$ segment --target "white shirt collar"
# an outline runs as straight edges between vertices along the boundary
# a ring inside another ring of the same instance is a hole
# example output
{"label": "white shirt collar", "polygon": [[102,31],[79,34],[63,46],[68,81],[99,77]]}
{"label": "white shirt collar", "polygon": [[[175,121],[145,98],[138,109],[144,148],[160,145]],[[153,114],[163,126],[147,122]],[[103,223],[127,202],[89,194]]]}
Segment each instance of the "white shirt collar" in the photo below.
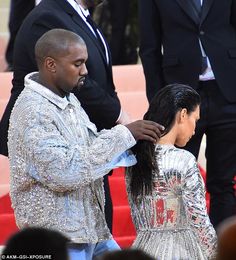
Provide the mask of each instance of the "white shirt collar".
{"label": "white shirt collar", "polygon": [[86,17],[90,14],[88,9],[85,10],[80,4],[76,3],[76,1],[72,0],[67,0],[67,1],[76,11],[86,23]]}

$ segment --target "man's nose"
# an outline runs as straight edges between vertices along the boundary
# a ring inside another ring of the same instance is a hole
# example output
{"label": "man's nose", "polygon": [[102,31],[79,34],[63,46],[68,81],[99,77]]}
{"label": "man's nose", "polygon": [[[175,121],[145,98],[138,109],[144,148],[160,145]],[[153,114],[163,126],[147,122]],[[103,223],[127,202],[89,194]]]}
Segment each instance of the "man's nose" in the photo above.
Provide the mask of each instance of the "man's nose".
{"label": "man's nose", "polygon": [[88,74],[88,71],[86,65],[84,64],[86,63],[82,64],[82,67],[80,71],[80,75],[84,75],[83,76]]}

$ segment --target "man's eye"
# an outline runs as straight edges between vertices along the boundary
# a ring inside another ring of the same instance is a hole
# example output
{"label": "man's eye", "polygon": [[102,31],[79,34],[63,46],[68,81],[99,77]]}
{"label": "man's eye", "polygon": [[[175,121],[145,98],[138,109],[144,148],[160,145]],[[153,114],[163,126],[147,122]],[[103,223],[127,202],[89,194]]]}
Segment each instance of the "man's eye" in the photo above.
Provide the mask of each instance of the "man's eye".
{"label": "man's eye", "polygon": [[74,64],[76,67],[80,67],[82,64],[82,62],[78,62]]}

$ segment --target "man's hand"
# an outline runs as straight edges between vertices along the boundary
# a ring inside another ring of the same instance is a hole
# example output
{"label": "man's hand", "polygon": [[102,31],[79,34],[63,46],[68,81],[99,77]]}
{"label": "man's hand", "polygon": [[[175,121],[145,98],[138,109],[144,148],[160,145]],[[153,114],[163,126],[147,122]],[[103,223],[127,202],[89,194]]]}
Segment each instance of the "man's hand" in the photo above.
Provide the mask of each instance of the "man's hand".
{"label": "man's hand", "polygon": [[126,126],[130,131],[133,135],[136,140],[146,140],[155,143],[159,140],[164,129],[164,127],[157,123],[152,121],[144,120],[139,120],[126,125]]}

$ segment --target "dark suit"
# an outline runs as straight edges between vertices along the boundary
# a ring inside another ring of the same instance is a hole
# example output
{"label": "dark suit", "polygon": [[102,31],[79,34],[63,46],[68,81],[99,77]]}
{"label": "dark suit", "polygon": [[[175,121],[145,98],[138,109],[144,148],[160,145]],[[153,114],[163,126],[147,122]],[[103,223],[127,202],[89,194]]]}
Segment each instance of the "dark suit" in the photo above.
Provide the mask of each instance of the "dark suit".
{"label": "dark suit", "polygon": [[[207,188],[211,195],[210,219],[215,226],[226,217],[235,214],[236,208],[235,190],[233,189],[234,179],[236,172],[236,77],[236,0],[204,0],[200,18],[189,0],[139,0],[140,46],[140,53],[145,75],[147,96],[150,101],[157,91],[165,85],[178,82],[190,85],[200,93],[202,99],[201,112],[201,119],[196,130],[196,134],[189,143],[186,148],[197,156],[203,133],[207,135],[207,147],[206,151],[207,165]],[[201,61],[202,55],[199,43],[199,38],[210,61],[215,78],[215,80],[199,81],[199,75],[201,71]]]}
{"label": "dark suit", "polygon": [[28,1],[22,0],[11,0],[10,6],[9,27],[10,36],[7,47],[5,56],[8,64],[8,70],[12,70],[13,62],[13,56],[14,44],[16,36],[17,33],[23,21],[29,12],[34,8],[35,4],[35,0],[26,0]]}
{"label": "dark suit", "polygon": [[128,20],[128,18],[130,7],[130,1],[124,0],[108,0],[110,12],[111,14],[111,24],[112,28],[110,45],[112,57],[113,64],[115,65],[119,65],[124,63],[125,57],[124,59],[125,51],[125,31]]}
{"label": "dark suit", "polygon": [[[75,91],[75,95],[77,96],[86,112],[89,116],[91,121],[95,123],[98,129],[110,128],[115,125],[120,113],[120,103],[116,93],[113,81],[111,62],[107,64],[106,58],[101,46],[94,35],[86,24],[72,7],[66,0],[44,0],[37,6],[36,6],[25,20],[20,29],[15,42],[14,63],[14,73],[12,93],[1,122],[1,135],[0,152],[7,156],[7,132],[9,121],[9,116],[16,99],[24,87],[24,76],[30,72],[38,70],[37,69],[34,53],[34,46],[39,37],[47,31],[54,28],[61,28],[73,31],[81,36],[84,40],[87,46],[88,52],[88,59],[86,64],[89,74],[86,79],[85,84],[79,93]],[[107,224],[111,227],[111,217]],[[106,205],[110,204],[108,196]],[[111,206],[108,208],[111,210]]]}

